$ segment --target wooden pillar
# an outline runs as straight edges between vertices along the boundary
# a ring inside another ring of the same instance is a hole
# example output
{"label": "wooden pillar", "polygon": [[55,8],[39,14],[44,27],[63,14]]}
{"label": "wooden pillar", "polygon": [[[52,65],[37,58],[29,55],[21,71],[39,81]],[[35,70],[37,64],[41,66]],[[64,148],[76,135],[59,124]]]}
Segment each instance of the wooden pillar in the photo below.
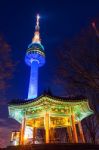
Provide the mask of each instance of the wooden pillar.
{"label": "wooden pillar", "polygon": [[35,144],[36,132],[36,127],[33,127],[33,144]]}
{"label": "wooden pillar", "polygon": [[54,143],[54,127],[50,128],[50,137],[51,143]]}
{"label": "wooden pillar", "polygon": [[46,143],[49,143],[50,139],[49,132],[49,114],[47,113],[46,112],[44,120],[45,122],[44,121],[45,125],[45,139]]}
{"label": "wooden pillar", "polygon": [[20,144],[23,145],[24,145],[24,137],[25,131],[26,121],[26,117],[24,117],[22,121],[21,128],[21,133]]}
{"label": "wooden pillar", "polygon": [[72,143],[73,143],[72,134],[72,130],[71,126],[69,126],[67,127],[67,131],[69,138],[69,142]]}
{"label": "wooden pillar", "polygon": [[33,144],[35,144],[36,137],[37,131],[36,125],[36,121],[37,120],[33,119]]}
{"label": "wooden pillar", "polygon": [[85,140],[82,127],[80,120],[78,123],[79,133],[80,131],[80,137],[83,143],[85,143]]}
{"label": "wooden pillar", "polygon": [[72,125],[72,129],[73,133],[74,143],[78,143],[78,139],[77,134],[75,122],[75,115],[73,113],[71,116]]}

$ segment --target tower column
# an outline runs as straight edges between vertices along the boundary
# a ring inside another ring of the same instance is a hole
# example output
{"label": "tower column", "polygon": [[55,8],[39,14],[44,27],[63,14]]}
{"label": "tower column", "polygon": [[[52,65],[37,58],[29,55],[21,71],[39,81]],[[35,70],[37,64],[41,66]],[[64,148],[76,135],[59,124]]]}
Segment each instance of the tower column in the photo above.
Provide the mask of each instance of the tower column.
{"label": "tower column", "polygon": [[32,61],[31,68],[30,77],[29,88],[28,95],[28,99],[36,98],[37,97],[38,87],[38,60],[30,60]]}
{"label": "tower column", "polygon": [[73,113],[71,116],[72,125],[72,129],[73,133],[74,143],[78,143],[78,139],[77,134],[75,122],[75,115]]}
{"label": "tower column", "polygon": [[22,121],[21,128],[21,133],[20,137],[21,135],[20,140],[20,144],[23,145],[24,145],[24,139],[25,131],[26,121],[26,117],[24,117]]}
{"label": "tower column", "polygon": [[28,93],[28,99],[33,99],[37,97],[38,93],[38,68],[44,65],[45,63],[45,54],[43,44],[42,46],[41,41],[39,29],[40,29],[39,22],[40,17],[38,14],[37,16],[35,29],[34,36],[31,43],[29,45],[26,52],[25,61],[27,65],[31,67],[30,76],[29,86]]}
{"label": "tower column", "polygon": [[50,139],[50,135],[49,130],[50,126],[49,128],[49,121],[50,117],[49,119],[49,113],[46,113],[45,116],[44,120],[45,122],[44,121],[45,125],[45,137],[46,143],[49,143]]}
{"label": "tower column", "polygon": [[80,131],[80,137],[83,143],[85,143],[85,140],[82,127],[80,120],[78,123],[79,133]]}

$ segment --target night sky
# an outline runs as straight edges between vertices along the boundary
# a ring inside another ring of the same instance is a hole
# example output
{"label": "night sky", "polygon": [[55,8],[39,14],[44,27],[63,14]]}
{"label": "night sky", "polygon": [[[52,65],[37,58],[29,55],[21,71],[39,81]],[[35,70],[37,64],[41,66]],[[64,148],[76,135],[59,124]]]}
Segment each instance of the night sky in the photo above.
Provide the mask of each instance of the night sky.
{"label": "night sky", "polygon": [[8,145],[11,130],[18,128],[19,124],[15,121],[8,118],[8,114],[7,105],[8,101],[14,98],[27,98],[29,80],[29,76],[30,68],[25,64],[24,60],[25,54],[27,47],[31,42],[34,32],[36,18],[35,17],[38,12],[41,16],[40,25],[40,31],[41,35],[42,43],[45,49],[46,57],[46,63],[43,67],[39,69],[39,95],[46,89],[50,87],[55,94],[61,96],[64,92],[61,90],[62,88],[54,83],[55,77],[55,68],[57,67],[56,56],[56,51],[63,43],[67,39],[75,37],[82,29],[87,27],[90,23],[95,18],[99,16],[99,1],[97,0],[59,0],[8,0],[0,1],[0,32],[4,37],[6,41],[11,47],[12,51],[11,55],[12,55],[13,62],[18,62],[14,73],[13,78],[10,82],[10,88],[6,92],[6,99],[4,103],[0,105],[0,145]]}

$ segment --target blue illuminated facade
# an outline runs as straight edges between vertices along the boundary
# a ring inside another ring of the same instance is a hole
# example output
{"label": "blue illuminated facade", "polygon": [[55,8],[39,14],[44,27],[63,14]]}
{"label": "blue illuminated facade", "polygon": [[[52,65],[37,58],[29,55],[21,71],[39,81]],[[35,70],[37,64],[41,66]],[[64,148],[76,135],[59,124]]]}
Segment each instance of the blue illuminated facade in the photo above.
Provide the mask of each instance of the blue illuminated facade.
{"label": "blue illuminated facade", "polygon": [[37,97],[38,93],[38,71],[39,67],[43,66],[45,62],[45,54],[43,45],[41,43],[39,29],[39,15],[37,15],[37,20],[35,30],[34,36],[32,40],[32,41],[31,45],[30,43],[26,52],[25,60],[26,64],[30,66],[31,67],[30,76],[29,86],[28,95],[28,99],[33,99]]}

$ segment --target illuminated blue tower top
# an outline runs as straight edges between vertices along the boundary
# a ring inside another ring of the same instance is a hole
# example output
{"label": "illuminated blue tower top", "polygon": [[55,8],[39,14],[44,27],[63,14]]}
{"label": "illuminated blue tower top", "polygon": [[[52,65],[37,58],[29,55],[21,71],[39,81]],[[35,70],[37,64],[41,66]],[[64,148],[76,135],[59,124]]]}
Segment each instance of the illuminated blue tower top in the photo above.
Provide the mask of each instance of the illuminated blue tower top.
{"label": "illuminated blue tower top", "polygon": [[45,54],[43,45],[41,43],[40,34],[39,29],[40,29],[39,25],[39,21],[40,17],[41,16],[37,15],[37,19],[36,23],[34,36],[31,43],[30,43],[26,52],[25,60],[26,64],[30,66],[31,67],[30,78],[29,86],[28,95],[28,99],[32,99],[37,97],[38,91],[38,67],[40,67],[44,65],[45,61]]}

